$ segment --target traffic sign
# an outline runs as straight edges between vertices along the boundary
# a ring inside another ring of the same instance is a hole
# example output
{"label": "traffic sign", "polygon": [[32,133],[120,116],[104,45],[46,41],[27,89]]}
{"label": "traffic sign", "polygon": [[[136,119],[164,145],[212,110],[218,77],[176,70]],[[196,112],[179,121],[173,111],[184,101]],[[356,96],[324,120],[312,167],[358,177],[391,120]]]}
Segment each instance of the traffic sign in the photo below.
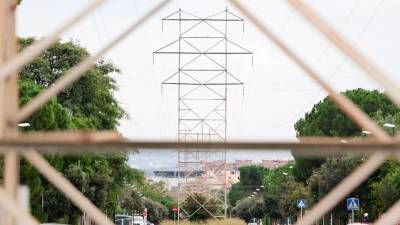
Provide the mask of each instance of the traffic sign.
{"label": "traffic sign", "polygon": [[148,213],[147,212],[143,212],[142,216],[143,215],[145,217],[149,216],[148,215]]}
{"label": "traffic sign", "polygon": [[178,209],[175,207],[171,209],[173,210],[172,211],[175,213],[177,213]]}
{"label": "traffic sign", "polygon": [[347,209],[350,210],[359,210],[360,202],[359,204],[359,199],[357,198],[348,198],[346,202],[347,204]]}
{"label": "traffic sign", "polygon": [[306,208],[307,207],[307,203],[305,199],[298,199],[297,202],[297,207],[303,209],[301,208]]}

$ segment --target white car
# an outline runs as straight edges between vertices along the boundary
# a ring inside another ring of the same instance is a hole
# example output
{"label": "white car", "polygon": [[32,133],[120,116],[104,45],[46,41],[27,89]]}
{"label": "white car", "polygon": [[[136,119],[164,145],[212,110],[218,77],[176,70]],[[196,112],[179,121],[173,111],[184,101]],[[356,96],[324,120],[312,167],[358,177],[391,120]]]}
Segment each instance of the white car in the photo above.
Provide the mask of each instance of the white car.
{"label": "white car", "polygon": [[136,225],[146,225],[144,224],[144,220],[143,216],[138,215],[134,215],[133,218],[133,224]]}

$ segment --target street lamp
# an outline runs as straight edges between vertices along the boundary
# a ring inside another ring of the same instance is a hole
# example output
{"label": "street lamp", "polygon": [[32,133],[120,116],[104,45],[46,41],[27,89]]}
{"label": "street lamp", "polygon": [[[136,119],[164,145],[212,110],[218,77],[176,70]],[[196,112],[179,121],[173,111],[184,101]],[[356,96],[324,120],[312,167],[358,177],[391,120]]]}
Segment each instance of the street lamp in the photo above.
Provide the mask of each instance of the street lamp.
{"label": "street lamp", "polygon": [[396,126],[394,124],[388,123],[386,123],[382,126],[389,128],[395,128]]}
{"label": "street lamp", "polygon": [[363,130],[362,133],[367,135],[371,134],[371,132],[367,130]]}
{"label": "street lamp", "polygon": [[396,130],[396,125],[394,124],[388,123],[383,124],[384,127],[388,129],[391,135],[394,135]]}
{"label": "street lamp", "polygon": [[18,127],[28,127],[31,125],[28,123],[20,123],[19,122]]}

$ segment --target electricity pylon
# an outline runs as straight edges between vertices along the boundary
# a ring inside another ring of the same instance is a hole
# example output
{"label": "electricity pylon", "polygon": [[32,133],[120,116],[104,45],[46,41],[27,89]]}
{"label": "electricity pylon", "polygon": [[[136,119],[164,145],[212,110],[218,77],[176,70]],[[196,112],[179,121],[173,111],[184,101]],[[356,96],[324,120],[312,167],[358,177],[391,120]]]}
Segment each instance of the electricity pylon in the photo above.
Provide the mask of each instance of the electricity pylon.
{"label": "electricity pylon", "polygon": [[[178,56],[178,70],[164,81],[162,85],[176,85],[178,89],[178,128],[177,137],[179,142],[203,142],[216,141],[227,142],[227,108],[228,86],[244,85],[239,79],[228,70],[228,55],[239,55],[246,54],[253,55],[250,51],[242,47],[228,38],[228,24],[232,22],[244,23],[243,19],[226,9],[220,12],[204,18],[199,17],[180,9],[161,20],[163,25],[165,21],[178,22],[179,30],[178,39],[155,51],[154,54],[172,54]],[[202,209],[215,218],[227,218],[227,165],[226,161],[227,149],[204,150],[198,149],[185,149],[178,151],[178,170],[185,171],[178,181],[178,214],[188,218],[194,215],[197,211]],[[203,194],[207,198],[205,202],[198,202],[198,209],[190,214],[182,204],[186,198],[192,198],[197,201],[193,196],[194,192]],[[208,210],[208,206],[223,206],[223,212],[215,213]],[[204,170],[202,174],[197,173]],[[178,223],[181,217],[178,216]]]}

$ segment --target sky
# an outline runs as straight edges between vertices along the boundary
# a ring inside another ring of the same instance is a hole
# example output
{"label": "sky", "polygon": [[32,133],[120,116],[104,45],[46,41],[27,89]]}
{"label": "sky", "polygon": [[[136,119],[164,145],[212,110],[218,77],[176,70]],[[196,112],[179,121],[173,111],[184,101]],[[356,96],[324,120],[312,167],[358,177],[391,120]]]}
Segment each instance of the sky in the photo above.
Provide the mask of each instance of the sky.
{"label": "sky", "polygon": [[[268,40],[244,17],[246,21],[243,33],[241,24],[229,26],[229,37],[236,42],[253,52],[253,65],[249,56],[234,56],[229,58],[229,69],[245,83],[244,87],[234,87],[229,89],[228,100],[228,125],[227,132],[228,140],[295,140],[294,123],[316,103],[327,95]],[[237,15],[242,16],[240,12],[226,1],[220,0],[175,0],[150,19],[105,56],[104,59],[111,60],[122,69],[122,74],[115,76],[119,86],[115,95],[131,118],[121,120],[119,131],[126,137],[138,140],[176,140],[177,120],[177,92],[174,86],[161,86],[161,82],[176,71],[177,67],[176,57],[166,56],[156,56],[153,63],[153,51],[176,39],[178,34],[176,23],[167,23],[161,30],[161,19],[180,8],[203,18],[228,8]],[[400,1],[396,0],[304,0],[312,8],[348,40],[351,44],[362,52],[394,80],[399,81],[400,66],[398,62],[400,51],[400,32],[397,28],[400,21]],[[381,89],[355,65],[337,50],[300,15],[293,10],[286,1],[270,0],[247,0],[242,2],[299,55],[339,91],[356,88]],[[76,40],[93,54],[158,2],[154,0],[110,0],[60,37],[63,41]],[[19,36],[31,36],[42,37],[48,34],[69,17],[94,0],[24,0],[18,8],[17,30]],[[287,153],[277,154],[276,157],[287,157]],[[253,158],[261,158],[258,154]]]}

